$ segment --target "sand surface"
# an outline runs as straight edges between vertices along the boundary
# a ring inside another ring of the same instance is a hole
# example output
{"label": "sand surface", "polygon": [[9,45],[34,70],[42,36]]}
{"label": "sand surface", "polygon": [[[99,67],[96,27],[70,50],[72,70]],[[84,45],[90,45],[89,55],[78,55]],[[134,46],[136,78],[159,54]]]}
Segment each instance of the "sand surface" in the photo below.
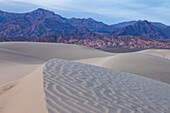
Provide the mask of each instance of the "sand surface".
{"label": "sand surface", "polygon": [[46,62],[38,58],[28,55],[18,52],[10,50],[0,48],[0,87],[3,84],[11,82],[19,79],[30,73],[40,66],[43,62],[44,63]]}
{"label": "sand surface", "polygon": [[45,94],[44,95],[43,84],[43,67],[45,66],[40,66],[39,68],[34,71],[23,78],[5,85],[0,88],[0,113],[48,113],[46,106],[46,102],[44,98]]}
{"label": "sand surface", "polygon": [[132,113],[136,112],[155,113],[162,112],[166,113],[170,112],[170,95],[169,97],[170,91],[170,85],[160,82],[131,74],[120,72],[110,69],[95,66],[84,64],[67,61],[58,59],[54,59],[47,62],[44,71],[44,87],[45,95],[47,103],[47,108],[50,113],[82,113],[80,112],[87,113],[127,113],[131,112]]}
{"label": "sand surface", "polygon": [[[68,112],[77,113],[83,113],[81,112],[90,113],[94,112],[97,113],[125,113],[129,112],[136,113],[141,112],[148,113],[152,112],[161,113],[170,113],[170,85],[166,83],[170,83],[170,60],[169,50],[153,50],[155,49],[146,50],[130,53],[110,53],[82,46],[50,43],[4,42],[0,44],[0,113],[70,113]],[[61,58],[59,59],[52,59],[54,58]],[[71,60],[77,61],[75,63]],[[129,74],[133,73],[138,75]],[[123,73],[128,72],[130,73]]]}
{"label": "sand surface", "polygon": [[3,42],[1,43],[0,44],[0,48],[3,48],[11,50],[17,51],[37,57],[47,61],[53,58],[59,58],[69,60],[73,60],[82,59],[91,58],[113,55],[113,53],[110,53],[98,50],[95,49],[82,46],[74,45],[63,44],[49,43],[45,43],[27,42]]}
{"label": "sand surface", "polygon": [[168,49],[151,49],[147,50],[139,51],[139,53],[144,53],[157,56],[168,59],[170,60],[170,50]]}
{"label": "sand surface", "polygon": [[128,53],[123,53],[112,56],[96,58],[85,59],[79,60],[75,60],[78,62],[90,64],[103,67],[109,68],[125,72],[136,74],[141,76],[146,77],[164,82],[169,83],[170,85],[170,60],[166,58],[161,57],[158,55],[153,55],[153,53],[147,54],[146,55],[146,51],[142,52]]}

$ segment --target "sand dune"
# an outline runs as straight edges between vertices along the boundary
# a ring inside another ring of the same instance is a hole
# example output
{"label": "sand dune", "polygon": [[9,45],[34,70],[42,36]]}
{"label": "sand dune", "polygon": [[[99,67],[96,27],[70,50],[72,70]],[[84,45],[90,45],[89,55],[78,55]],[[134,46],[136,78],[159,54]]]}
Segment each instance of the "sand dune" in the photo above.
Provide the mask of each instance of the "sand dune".
{"label": "sand dune", "polygon": [[141,53],[126,53],[121,54],[118,54],[114,56],[104,57],[87,59],[81,60],[77,60],[77,62],[85,63],[94,65],[104,67],[113,69],[125,72],[127,72],[139,75],[145,77],[146,77],[164,82],[169,83],[170,85],[170,60],[160,57],[152,55]]}
{"label": "sand dune", "polygon": [[31,56],[18,52],[10,50],[0,48],[0,87],[3,84],[14,81],[15,80],[19,79],[25,76],[33,71],[37,68],[43,63],[46,62],[38,58]]}
{"label": "sand dune", "polygon": [[44,98],[43,83],[43,76],[42,78],[43,72],[43,65],[36,70],[28,75],[21,79],[6,85],[2,86],[0,89],[0,113],[48,113],[46,107],[46,102]]}
{"label": "sand dune", "polygon": [[[46,62],[44,61],[39,58],[32,56],[19,52],[11,50],[0,48],[0,99],[0,113],[47,113],[47,110],[45,106],[45,102],[44,95],[42,78],[43,68],[42,64]],[[37,70],[35,69],[40,68]]]}
{"label": "sand dune", "polygon": [[27,42],[1,42],[0,44],[0,48],[3,48],[11,50],[17,51],[34,56],[40,58],[44,60],[49,60],[53,58],[59,58],[69,60],[85,59],[88,58],[99,57],[112,55],[114,54],[98,50],[95,49],[82,46],[74,45],[63,44],[49,43],[45,43]]}
{"label": "sand dune", "polygon": [[157,56],[168,59],[170,60],[170,50],[168,49],[149,49],[147,50],[139,51],[139,53],[144,53]]}
{"label": "sand dune", "polygon": [[117,112],[121,113],[136,112],[155,113],[162,112],[166,113],[170,112],[170,95],[169,97],[170,92],[170,88],[169,84],[167,84],[135,75],[116,71],[109,69],[85,64],[77,63],[58,59],[54,59],[47,62],[44,71],[44,87],[45,95],[47,103],[47,108],[49,113],[70,113],[68,112],[77,113],[83,112],[86,113],[90,113],[94,112],[97,113],[115,113]]}
{"label": "sand dune", "polygon": [[[11,42],[6,42],[4,43],[0,43],[0,113],[71,113],[79,113],[83,112],[88,113],[126,113],[130,112],[134,113],[141,112],[148,113],[152,112],[161,113],[170,113],[170,96],[169,98],[170,90],[170,85],[165,83],[170,83],[170,69],[169,50],[147,50],[131,53],[109,53],[98,50],[80,46],[63,44],[45,43]],[[75,60],[76,62],[68,61],[66,60]],[[115,71],[114,69],[119,70],[124,72]],[[131,73],[138,74],[138,75],[129,74]],[[54,58],[62,58],[60,59],[52,59]],[[81,62],[83,63],[75,63],[77,62]],[[128,71],[129,73],[123,73]],[[87,63],[89,64],[82,64]],[[101,68],[106,67],[108,68]]]}

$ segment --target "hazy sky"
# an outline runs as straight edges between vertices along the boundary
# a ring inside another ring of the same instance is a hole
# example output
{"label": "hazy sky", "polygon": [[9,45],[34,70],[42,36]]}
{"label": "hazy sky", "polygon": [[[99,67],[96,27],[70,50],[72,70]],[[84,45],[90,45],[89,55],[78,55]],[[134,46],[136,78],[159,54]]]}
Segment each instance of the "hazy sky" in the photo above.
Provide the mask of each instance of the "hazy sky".
{"label": "hazy sky", "polygon": [[41,8],[48,9],[55,12],[56,13],[68,18],[75,17],[82,18],[86,18],[90,17],[108,24],[113,24],[124,21],[137,20],[144,20],[155,21],[164,23],[168,25],[170,25],[170,0],[0,0],[0,10],[23,13],[24,12],[28,12],[37,8]]}

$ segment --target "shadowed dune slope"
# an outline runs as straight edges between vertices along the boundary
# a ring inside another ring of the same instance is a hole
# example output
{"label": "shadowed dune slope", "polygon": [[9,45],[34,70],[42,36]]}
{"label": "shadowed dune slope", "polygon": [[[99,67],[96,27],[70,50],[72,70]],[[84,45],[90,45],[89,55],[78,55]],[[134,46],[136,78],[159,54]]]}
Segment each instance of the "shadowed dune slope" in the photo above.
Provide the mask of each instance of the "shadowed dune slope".
{"label": "shadowed dune slope", "polygon": [[85,59],[88,58],[99,57],[112,55],[114,54],[106,52],[91,48],[82,46],[74,45],[65,44],[57,43],[45,43],[27,42],[3,42],[1,43],[0,44],[0,48],[4,48],[12,50],[17,51],[34,56],[40,58],[44,60],[49,60],[53,58],[59,58],[69,60]]}
{"label": "shadowed dune slope", "polygon": [[104,67],[113,69],[125,72],[127,72],[139,75],[145,77],[146,77],[164,82],[169,83],[170,85],[170,60],[160,57],[152,55],[141,53],[121,53],[123,54],[118,54],[114,56],[104,57],[87,59],[81,60],[77,60],[77,62],[85,63],[94,65]]}
{"label": "shadowed dune slope", "polygon": [[49,113],[71,113],[69,112],[76,113],[109,113],[129,113],[129,112],[133,113],[137,112],[154,113],[162,112],[166,113],[170,112],[170,95],[169,97],[170,92],[170,88],[169,84],[165,84],[165,83],[146,78],[131,74],[117,71],[110,69],[95,66],[86,64],[79,63],[63,60],[58,59],[54,59],[47,62],[44,69],[44,86],[45,96],[47,104],[47,108]]}
{"label": "shadowed dune slope", "polygon": [[0,85],[13,81],[14,81],[23,77],[30,73],[40,66],[41,64],[45,62],[45,61],[35,57],[18,52],[14,51],[1,48],[0,49]]}
{"label": "shadowed dune slope", "polygon": [[16,51],[2,48],[0,48],[0,59],[2,64],[4,60],[5,61],[18,63],[27,64],[41,64],[42,62],[46,62],[45,61],[37,57],[26,54]]}

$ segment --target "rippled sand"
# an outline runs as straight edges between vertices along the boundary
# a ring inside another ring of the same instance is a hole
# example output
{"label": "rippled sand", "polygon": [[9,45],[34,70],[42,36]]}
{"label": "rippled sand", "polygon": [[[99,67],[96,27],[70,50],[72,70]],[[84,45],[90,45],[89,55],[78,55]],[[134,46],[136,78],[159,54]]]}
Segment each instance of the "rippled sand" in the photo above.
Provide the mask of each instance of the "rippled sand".
{"label": "rippled sand", "polygon": [[77,113],[83,112],[88,113],[92,112],[99,113],[117,113],[115,112],[124,113],[133,112],[158,113],[162,112],[166,113],[170,112],[170,95],[169,97],[170,91],[170,86],[167,84],[135,75],[121,72],[110,69],[79,63],[72,62],[58,59],[54,59],[47,62],[44,69],[44,86],[45,96],[49,113],[58,113],[56,112],[66,113],[70,112]]}
{"label": "rippled sand", "polygon": [[[131,53],[108,53],[95,49],[74,45],[47,43],[10,42],[3,43],[0,43],[0,113],[70,113],[68,112],[77,113],[94,113],[126,113],[130,112],[135,113],[141,112],[148,113],[154,112],[155,113],[170,113],[170,85],[168,84],[170,79],[170,69],[169,50],[147,50]],[[52,59],[57,58],[59,59]],[[123,73],[128,72],[130,73]]]}

